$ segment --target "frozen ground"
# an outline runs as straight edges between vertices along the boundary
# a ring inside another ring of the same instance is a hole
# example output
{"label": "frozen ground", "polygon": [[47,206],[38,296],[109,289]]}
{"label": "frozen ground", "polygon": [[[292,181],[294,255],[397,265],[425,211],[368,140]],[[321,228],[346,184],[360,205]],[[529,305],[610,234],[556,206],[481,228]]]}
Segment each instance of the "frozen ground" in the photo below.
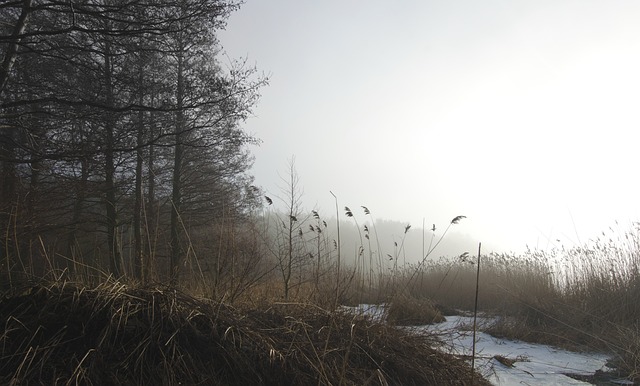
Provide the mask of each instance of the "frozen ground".
{"label": "frozen ground", "polygon": [[[587,385],[589,384],[569,377],[565,374],[593,375],[597,370],[606,370],[607,355],[595,353],[580,353],[563,350],[540,344],[534,344],[518,341],[498,339],[479,331],[476,335],[476,368],[491,382],[496,385]],[[419,327],[439,332],[447,350],[453,353],[471,357],[473,336],[470,327],[474,318],[458,316],[448,316],[446,322],[431,326]],[[480,325],[488,321],[479,319]]]}
{"label": "frozen ground", "polygon": [[[606,371],[607,355],[598,353],[584,353],[574,352],[558,349],[550,346],[495,338],[479,331],[476,335],[476,353],[475,366],[492,384],[501,386],[520,385],[588,385],[590,384],[571,378],[565,374],[593,375],[597,370]],[[473,337],[471,329],[473,318],[461,316],[448,316],[446,322],[428,326],[412,327],[416,330],[426,329],[439,333],[441,339],[444,343],[443,350],[471,358]],[[357,311],[367,313],[375,317],[382,316],[382,307],[361,305]],[[486,319],[478,318],[479,330],[483,324],[490,322]],[[622,380],[617,380],[618,385],[633,384]]]}

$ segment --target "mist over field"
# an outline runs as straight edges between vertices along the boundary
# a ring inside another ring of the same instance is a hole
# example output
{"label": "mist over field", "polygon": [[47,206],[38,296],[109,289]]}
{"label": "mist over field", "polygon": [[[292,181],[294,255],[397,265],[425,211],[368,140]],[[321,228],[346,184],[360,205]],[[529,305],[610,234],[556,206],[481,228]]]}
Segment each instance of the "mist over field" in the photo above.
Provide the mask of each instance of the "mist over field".
{"label": "mist over field", "polygon": [[[449,224],[442,224],[442,228],[437,227],[433,232],[433,223],[430,228],[423,229],[410,224],[392,220],[375,220],[375,230],[370,219],[362,218],[356,219],[343,217],[340,222],[340,237],[345,264],[353,264],[359,252],[367,259],[370,253],[377,257],[379,253],[387,268],[394,266],[396,259],[398,265],[409,264],[414,265],[422,261],[428,253],[427,261],[436,261],[441,257],[457,257],[467,253],[473,255],[477,255],[479,241],[464,232],[464,220],[450,228],[443,238],[443,233]],[[337,241],[337,229],[335,217],[330,217],[325,220],[327,224],[325,232],[334,249],[333,241]],[[313,239],[317,236],[306,228],[310,225],[317,226],[317,221],[311,219],[300,225],[305,232],[305,238],[309,244],[309,250],[313,250]],[[504,252],[496,249],[491,244],[482,242],[482,253]]]}
{"label": "mist over field", "polygon": [[[86,0],[80,1],[18,0],[0,2],[0,356],[0,384],[298,385],[490,384],[475,368],[475,359],[517,370],[528,358],[498,351],[491,357],[444,350],[443,336],[428,329],[405,328],[446,322],[447,317],[473,318],[472,332],[580,351],[598,351],[602,372],[578,376],[640,382],[640,180],[637,176],[640,117],[640,1],[556,0],[367,1],[231,0]],[[532,367],[521,367],[528,377],[536,378]],[[492,325],[475,324],[484,314]]]}
{"label": "mist over field", "polygon": [[459,230],[502,251],[577,246],[619,222],[623,230],[640,217],[635,158],[639,117],[635,113],[640,97],[634,90],[640,89],[640,3],[632,1],[552,0],[525,2],[495,0],[446,2],[422,1],[347,3],[339,1],[309,2],[280,0],[247,2],[229,21],[220,38],[225,51],[232,56],[245,56],[271,77],[253,116],[246,121],[247,130],[259,136],[263,143],[253,152],[256,162],[252,169],[257,183],[268,192],[278,191],[279,174],[294,155],[308,204],[326,213],[335,211],[330,190],[337,195],[341,206],[367,205],[378,218],[407,222],[418,228],[425,218],[429,229],[434,222],[440,227],[454,216],[465,215],[469,219]]}

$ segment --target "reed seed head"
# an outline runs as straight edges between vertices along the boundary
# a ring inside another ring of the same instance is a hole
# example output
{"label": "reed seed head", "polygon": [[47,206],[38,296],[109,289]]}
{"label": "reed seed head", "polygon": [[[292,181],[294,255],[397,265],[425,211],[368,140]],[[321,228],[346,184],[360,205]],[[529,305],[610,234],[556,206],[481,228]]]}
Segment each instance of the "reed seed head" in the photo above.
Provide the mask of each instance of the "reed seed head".
{"label": "reed seed head", "polygon": [[345,206],[345,213],[347,217],[353,217],[353,214],[349,207]]}
{"label": "reed seed head", "polygon": [[461,216],[456,216],[451,222],[451,224],[458,224],[462,219],[466,218],[466,216],[460,215]]}

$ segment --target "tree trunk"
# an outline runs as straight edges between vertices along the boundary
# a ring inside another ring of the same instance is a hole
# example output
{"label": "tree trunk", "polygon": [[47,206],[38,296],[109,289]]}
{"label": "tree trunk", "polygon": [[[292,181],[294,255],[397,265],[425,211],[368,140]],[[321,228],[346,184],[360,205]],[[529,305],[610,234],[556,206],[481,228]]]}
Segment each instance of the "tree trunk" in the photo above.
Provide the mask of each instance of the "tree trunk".
{"label": "tree trunk", "polygon": [[184,155],[183,139],[185,123],[184,120],[183,102],[184,96],[183,50],[181,46],[178,54],[177,73],[177,90],[176,94],[177,106],[175,128],[175,133],[174,166],[172,182],[172,204],[170,232],[171,234],[171,252],[170,271],[171,283],[175,285],[178,281],[179,265],[181,256],[180,229],[180,220],[182,193],[181,179],[182,169],[182,163]]}
{"label": "tree trunk", "polygon": [[7,84],[11,70],[15,62],[20,42],[20,37],[25,31],[31,11],[32,0],[23,0],[22,10],[14,28],[11,38],[12,38],[13,42],[11,42],[6,52],[0,67],[0,95],[1,95]]}
{"label": "tree trunk", "polygon": [[[143,258],[143,252],[142,227],[141,220],[143,196],[142,183],[143,176],[142,172],[144,159],[143,158],[143,152],[142,148],[144,139],[144,112],[139,110],[137,118],[137,133],[136,142],[137,148],[136,152],[135,187],[135,193],[133,220],[134,240],[134,260],[133,265],[134,277],[139,280],[143,280],[142,269],[144,265]],[[144,97],[143,90],[144,72],[144,67],[141,61],[139,69],[139,104],[143,106]]]}
{"label": "tree trunk", "polygon": [[[148,156],[148,179],[147,184],[148,186],[146,212],[147,220],[146,226],[148,238],[146,243],[144,243],[145,247],[144,255],[147,257],[143,263],[142,272],[143,282],[145,282],[150,278],[153,263],[152,259],[155,254],[155,242],[151,245],[151,241],[157,239],[157,207],[155,195],[155,172],[154,168],[155,158],[155,148],[153,140],[149,143]],[[155,138],[156,134],[155,122],[153,113],[150,113],[150,120],[149,124],[150,132],[150,138]]]}
{"label": "tree trunk", "polygon": [[15,164],[12,160],[16,158],[16,145],[17,129],[11,127],[3,129],[3,133],[0,137],[0,163],[2,168],[0,176],[2,180],[0,187],[0,228],[3,232],[0,235],[0,253],[3,258],[2,265],[6,265],[5,270],[10,273],[13,264],[12,260],[15,250],[15,240],[13,240],[15,234],[14,223],[17,203],[16,196],[16,186],[18,181]]}
{"label": "tree trunk", "polygon": [[[117,238],[117,218],[115,177],[114,148],[115,147],[114,140],[115,122],[112,114],[107,114],[105,121],[105,196],[107,231],[107,236],[110,271],[117,279],[122,275],[121,256]],[[108,40],[105,43],[105,60],[104,69],[106,92],[106,101],[108,106],[114,106],[114,101],[112,77],[111,54],[111,46]]]}
{"label": "tree trunk", "polygon": [[[76,193],[73,208],[71,230],[67,239],[67,255],[75,264],[77,252],[77,241],[76,237],[79,224],[82,218],[87,191],[87,185],[89,177],[89,164],[88,155],[83,155],[80,161],[81,163],[81,179],[75,187]],[[74,265],[74,271],[77,269]]]}

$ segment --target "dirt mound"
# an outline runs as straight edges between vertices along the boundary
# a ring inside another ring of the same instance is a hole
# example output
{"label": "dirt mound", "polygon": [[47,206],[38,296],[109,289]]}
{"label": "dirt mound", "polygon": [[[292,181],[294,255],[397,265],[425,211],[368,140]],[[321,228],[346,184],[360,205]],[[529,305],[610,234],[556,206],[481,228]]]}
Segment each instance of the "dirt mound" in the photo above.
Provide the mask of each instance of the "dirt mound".
{"label": "dirt mound", "polygon": [[[240,310],[225,304],[196,298],[166,287],[144,288],[128,288],[118,283],[109,283],[90,289],[68,283],[40,284],[4,295],[0,301],[0,316],[4,329],[0,338],[0,384],[161,385],[378,385],[468,385],[471,375],[469,366],[459,359],[433,350],[434,340],[430,336],[410,334],[390,326],[372,322],[362,317],[339,312],[329,312],[311,305],[293,304],[276,304],[262,309]],[[476,384],[486,384],[476,376]]]}

